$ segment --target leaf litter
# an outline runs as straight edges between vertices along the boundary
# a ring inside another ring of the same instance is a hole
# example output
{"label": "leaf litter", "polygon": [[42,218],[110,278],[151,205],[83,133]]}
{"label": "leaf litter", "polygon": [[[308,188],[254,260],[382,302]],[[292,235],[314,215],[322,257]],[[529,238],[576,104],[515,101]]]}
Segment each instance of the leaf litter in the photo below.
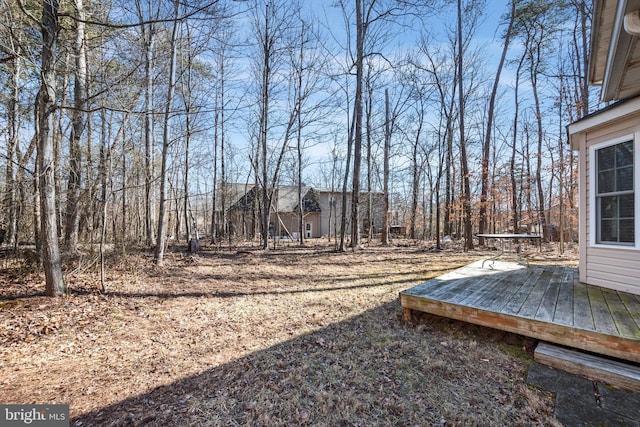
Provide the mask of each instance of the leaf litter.
{"label": "leaf litter", "polygon": [[318,242],[304,247],[292,245],[264,251],[249,247],[223,250],[204,247],[197,257],[185,257],[178,251],[170,253],[163,268],[153,266],[144,250],[110,259],[107,293],[99,294],[99,271],[79,268],[66,277],[71,293],[61,298],[42,297],[43,279],[38,273],[19,280],[11,268],[0,269],[0,393],[4,403],[69,403],[73,426],[156,426],[312,425],[325,426],[416,425],[555,425],[552,396],[526,385],[526,370],[532,359],[533,339],[425,314],[419,315],[411,322],[403,322],[397,292],[487,255],[479,251],[464,253],[455,247],[438,253],[409,243],[388,246],[372,245],[344,253],[334,252],[331,246]]}

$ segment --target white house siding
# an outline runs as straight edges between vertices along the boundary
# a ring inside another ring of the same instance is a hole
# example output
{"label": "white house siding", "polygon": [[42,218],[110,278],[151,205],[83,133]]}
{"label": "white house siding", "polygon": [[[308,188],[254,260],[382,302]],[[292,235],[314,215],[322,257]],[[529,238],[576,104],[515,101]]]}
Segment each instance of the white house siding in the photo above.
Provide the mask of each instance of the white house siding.
{"label": "white house siding", "polygon": [[[623,104],[617,113],[617,118],[608,111],[604,118],[596,115],[570,125],[569,130],[573,149],[579,149],[579,179],[580,185],[579,198],[579,219],[580,223],[579,242],[579,278],[581,282],[640,295],[640,242],[636,242],[636,248],[618,248],[595,245],[591,242],[591,237],[590,174],[591,161],[590,156],[590,148],[594,145],[607,142],[629,135],[634,135],[636,139],[640,139],[640,103],[636,102],[629,106]],[[640,164],[636,163],[634,171],[636,175],[640,172]],[[640,206],[636,206],[636,216],[640,215]],[[616,112],[614,107],[611,112]],[[640,191],[636,186],[635,191]]]}
{"label": "white house siding", "polygon": [[[333,193],[323,189],[319,189],[318,192],[320,208],[322,213],[319,226],[319,230],[318,232],[320,236],[335,236],[335,231],[340,232],[340,227],[342,204],[342,198],[341,193],[337,192]],[[332,196],[336,203],[335,213],[331,208],[330,203]],[[349,230],[349,222],[350,214],[348,211],[347,216],[347,227]],[[347,202],[348,209],[350,206],[349,197],[348,195]]]}
{"label": "white house siding", "polygon": [[[299,232],[299,216],[295,213],[279,213],[279,224],[276,228],[276,234],[280,236],[286,236],[291,235],[291,237],[296,237]],[[304,221],[304,228],[306,224],[310,224],[311,230],[311,236],[307,236],[305,228],[304,232],[304,238],[316,238],[321,237],[320,226],[321,218],[321,214],[316,212],[310,212],[305,214]],[[271,215],[275,217],[275,214]],[[272,218],[273,220],[278,218]]]}

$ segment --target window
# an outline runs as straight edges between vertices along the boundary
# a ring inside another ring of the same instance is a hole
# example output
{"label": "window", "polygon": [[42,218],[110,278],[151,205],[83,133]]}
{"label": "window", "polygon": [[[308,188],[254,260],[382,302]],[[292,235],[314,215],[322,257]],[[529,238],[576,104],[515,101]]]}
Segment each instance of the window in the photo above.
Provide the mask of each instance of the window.
{"label": "window", "polygon": [[635,246],[636,240],[634,174],[634,141],[629,139],[619,142],[617,141],[606,146],[602,145],[593,149],[593,160],[595,164],[595,189],[591,186],[595,196],[593,208],[595,213],[595,244],[601,244]]}

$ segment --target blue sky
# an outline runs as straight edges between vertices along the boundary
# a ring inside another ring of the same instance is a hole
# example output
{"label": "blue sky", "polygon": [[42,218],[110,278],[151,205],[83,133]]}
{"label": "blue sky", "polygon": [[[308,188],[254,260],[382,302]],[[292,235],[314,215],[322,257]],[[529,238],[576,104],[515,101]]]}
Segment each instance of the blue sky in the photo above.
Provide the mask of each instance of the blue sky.
{"label": "blue sky", "polygon": [[[486,62],[486,72],[490,75],[495,72],[502,49],[500,34],[504,29],[497,31],[500,17],[506,12],[507,1],[491,1],[487,4],[482,23],[474,37],[474,46],[482,48]],[[333,5],[335,0],[308,0],[303,3],[310,11],[325,27],[327,31],[331,30],[335,37],[339,37],[345,32],[344,23],[341,10]],[[456,22],[456,5],[453,3],[448,5],[446,10],[441,9],[431,17],[426,18],[424,22],[433,30],[435,39],[440,43],[447,44],[447,37],[444,31],[444,25],[455,26]],[[386,45],[383,53],[390,58],[394,58],[394,51],[413,46],[418,42],[422,28],[416,25],[413,29],[405,29]],[[314,163],[328,160],[333,140],[328,139],[321,144],[315,146],[304,154],[312,159]],[[507,85],[513,80],[511,71],[504,69],[501,80]],[[238,142],[247,136],[234,133],[232,138]],[[247,7],[248,3],[236,3],[237,8]],[[345,116],[338,116],[336,120],[346,120]],[[349,0],[349,6],[355,4],[355,0]],[[244,72],[248,73],[248,67],[244,67]],[[246,31],[251,31],[249,25]],[[245,140],[242,145],[248,144]]]}

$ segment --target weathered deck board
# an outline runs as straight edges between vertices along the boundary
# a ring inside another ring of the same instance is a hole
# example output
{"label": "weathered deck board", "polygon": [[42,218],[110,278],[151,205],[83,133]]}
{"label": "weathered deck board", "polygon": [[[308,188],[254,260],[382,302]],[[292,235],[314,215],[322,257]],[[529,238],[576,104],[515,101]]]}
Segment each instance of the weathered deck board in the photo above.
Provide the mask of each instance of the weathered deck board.
{"label": "weathered deck board", "polygon": [[560,289],[558,295],[555,313],[553,318],[553,322],[563,325],[572,326],[574,325],[574,301],[573,297],[574,289],[574,269],[564,269]]}
{"label": "weathered deck board", "polygon": [[515,288],[519,287],[513,283],[509,274],[501,274],[497,280],[496,285],[492,290],[492,292],[485,293],[481,299],[479,299],[475,302],[476,306],[480,307],[484,309],[488,309],[497,305],[503,305],[506,297]]}
{"label": "weathered deck board", "polygon": [[602,291],[613,320],[617,329],[622,336],[632,338],[636,338],[640,339],[640,330],[633,319],[619,295],[619,293],[608,289],[603,289]]}
{"label": "weathered deck board", "polygon": [[597,331],[607,334],[616,335],[619,333],[603,294],[602,290],[600,287],[588,285],[587,288],[591,310],[593,314],[595,327]]}
{"label": "weathered deck board", "polygon": [[621,302],[622,301],[638,327],[640,328],[640,301],[633,295],[624,293],[620,293]]}
{"label": "weathered deck board", "polygon": [[595,330],[594,318],[591,309],[587,289],[587,285],[578,281],[576,277],[574,281],[573,303],[574,311],[573,309],[574,317],[574,326],[586,330]]}
{"label": "weathered deck board", "polygon": [[511,297],[504,306],[499,310],[495,310],[509,314],[515,314],[519,313],[524,303],[527,299],[544,270],[540,268],[536,268],[523,280],[515,280],[516,283],[521,282],[521,285],[516,292],[513,293]]}
{"label": "weathered deck board", "polygon": [[554,317],[557,305],[558,296],[560,289],[562,278],[562,269],[554,269],[551,276],[550,280],[544,295],[543,296],[538,310],[535,315],[536,319],[544,321],[552,322]]}
{"label": "weathered deck board", "polygon": [[509,278],[504,274],[496,274],[492,276],[488,276],[484,278],[484,286],[467,295],[465,298],[457,300],[458,299],[452,299],[450,301],[474,307],[483,308],[483,302],[499,293],[502,288],[503,283]]}
{"label": "weathered deck board", "polygon": [[532,290],[525,301],[521,309],[517,314],[520,316],[527,318],[535,318],[535,314],[537,313],[543,297],[550,282],[551,275],[551,271],[545,269],[536,282]]}
{"label": "weathered deck board", "polygon": [[444,292],[441,292],[433,295],[438,295],[440,299],[451,302],[455,302],[467,297],[475,292],[484,288],[487,284],[491,283],[491,279],[486,276],[480,276],[470,285],[467,279],[461,279],[457,280],[457,286],[453,286]]}
{"label": "weathered deck board", "polygon": [[424,283],[400,293],[400,302],[405,309],[421,311],[491,327],[528,336],[545,341],[624,359],[640,362],[640,299],[634,295],[579,283],[576,269],[566,267],[533,265],[529,269],[516,264],[497,261],[482,269],[479,261]]}

